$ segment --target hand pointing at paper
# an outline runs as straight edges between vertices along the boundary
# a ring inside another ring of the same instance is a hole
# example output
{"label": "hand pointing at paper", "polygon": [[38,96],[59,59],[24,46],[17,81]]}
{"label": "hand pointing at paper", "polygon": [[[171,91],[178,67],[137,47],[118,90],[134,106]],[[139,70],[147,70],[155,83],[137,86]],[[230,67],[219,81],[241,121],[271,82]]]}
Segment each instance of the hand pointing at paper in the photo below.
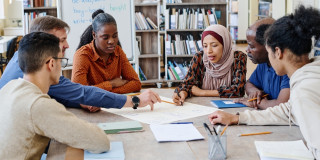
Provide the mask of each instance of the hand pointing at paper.
{"label": "hand pointing at paper", "polygon": [[225,125],[238,124],[239,119],[239,115],[236,115],[232,114],[222,111],[216,111],[214,112],[208,116],[209,120],[211,123],[212,124],[223,124]]}

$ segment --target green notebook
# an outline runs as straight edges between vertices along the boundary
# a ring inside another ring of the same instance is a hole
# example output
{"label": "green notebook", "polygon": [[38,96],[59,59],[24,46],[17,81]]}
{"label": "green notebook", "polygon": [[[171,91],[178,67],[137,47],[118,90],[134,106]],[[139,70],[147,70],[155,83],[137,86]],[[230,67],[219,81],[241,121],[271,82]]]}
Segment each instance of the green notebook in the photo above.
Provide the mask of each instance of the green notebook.
{"label": "green notebook", "polygon": [[98,125],[101,129],[105,131],[105,133],[110,134],[120,133],[124,131],[142,131],[143,128],[140,122],[136,121],[123,121],[121,122],[116,122],[102,123],[98,123]]}

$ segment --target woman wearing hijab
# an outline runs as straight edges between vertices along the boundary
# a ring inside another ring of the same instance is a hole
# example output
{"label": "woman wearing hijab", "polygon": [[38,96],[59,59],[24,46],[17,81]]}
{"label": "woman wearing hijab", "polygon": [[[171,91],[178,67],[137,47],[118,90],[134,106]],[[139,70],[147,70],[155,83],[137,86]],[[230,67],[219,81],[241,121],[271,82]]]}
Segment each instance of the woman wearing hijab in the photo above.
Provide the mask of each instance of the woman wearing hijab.
{"label": "woman wearing hijab", "polygon": [[247,55],[240,51],[232,51],[232,40],[229,32],[223,25],[211,25],[205,29],[205,30],[202,34],[202,38],[203,52],[195,54],[191,62],[188,73],[185,78],[185,82],[181,83],[178,88],[175,89],[173,99],[176,105],[182,105],[185,99],[185,98],[195,96],[207,96],[228,98],[232,98],[244,96],[245,92],[244,88],[246,81],[246,65]]}

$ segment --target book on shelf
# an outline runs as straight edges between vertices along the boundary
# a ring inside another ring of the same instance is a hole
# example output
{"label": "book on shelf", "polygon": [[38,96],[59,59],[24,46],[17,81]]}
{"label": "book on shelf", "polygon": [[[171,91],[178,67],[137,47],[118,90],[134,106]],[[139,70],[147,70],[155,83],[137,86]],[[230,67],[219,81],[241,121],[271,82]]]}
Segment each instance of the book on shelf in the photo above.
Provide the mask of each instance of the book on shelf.
{"label": "book on shelf", "polygon": [[182,0],[166,0],[166,3],[182,3]]}
{"label": "book on shelf", "polygon": [[31,23],[33,20],[34,19],[38,17],[46,16],[48,14],[45,12],[25,12],[24,15],[24,23],[25,27],[24,27],[26,35],[28,32],[29,34],[29,30]]}
{"label": "book on shelf", "polygon": [[269,17],[273,16],[272,15],[271,12],[272,14],[272,3],[270,2],[263,1],[259,1],[258,15]]}
{"label": "book on shelf", "polygon": [[236,13],[238,12],[238,1],[232,1],[231,4],[231,12]]}
{"label": "book on shelf", "polygon": [[175,68],[175,66],[170,62],[172,61],[168,61],[168,63],[172,71],[174,76],[176,79],[176,80],[180,80],[180,78]]}
{"label": "book on shelf", "polygon": [[26,7],[32,8],[33,7],[56,7],[56,0],[23,0],[23,6]]}
{"label": "book on shelf", "polygon": [[[170,63],[168,62],[169,63],[168,68],[168,79],[171,80],[182,80],[186,77],[190,63],[191,62],[178,63],[174,61],[173,60],[173,65],[170,60]],[[175,75],[175,71],[180,73],[176,75]],[[172,65],[170,65],[171,62]]]}
{"label": "book on shelf", "polygon": [[158,29],[158,27],[149,17],[145,17],[142,12],[136,12],[135,15],[135,24],[136,30],[147,30]]}
{"label": "book on shelf", "polygon": [[165,28],[168,29],[203,29],[209,26],[209,25],[218,24],[218,21],[221,16],[221,11],[217,12],[220,14],[219,19],[216,13],[215,8],[212,8],[208,10],[206,10],[203,8],[183,8],[177,9],[173,7],[174,8],[169,8],[164,11],[165,17],[166,17],[166,21]]}
{"label": "book on shelf", "polygon": [[230,33],[233,40],[237,40],[238,38],[238,27],[230,27]]}
{"label": "book on shelf", "polygon": [[230,14],[230,25],[233,26],[238,26],[238,14]]}
{"label": "book on shelf", "polygon": [[201,40],[194,40],[193,36],[191,34],[187,35],[183,35],[175,34],[173,37],[175,38],[172,40],[170,40],[172,36],[168,34],[167,36],[168,39],[166,41],[166,54],[169,55],[193,55],[202,50],[202,45]]}
{"label": "book on shelf", "polygon": [[146,77],[140,66],[139,67],[139,77],[141,81],[144,81],[148,79]]}

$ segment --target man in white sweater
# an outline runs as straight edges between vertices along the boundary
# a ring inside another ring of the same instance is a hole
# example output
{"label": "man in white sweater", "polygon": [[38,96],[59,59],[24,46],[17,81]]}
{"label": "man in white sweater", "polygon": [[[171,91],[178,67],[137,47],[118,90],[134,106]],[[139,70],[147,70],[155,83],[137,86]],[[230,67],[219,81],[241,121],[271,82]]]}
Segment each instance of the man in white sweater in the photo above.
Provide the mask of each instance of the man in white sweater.
{"label": "man in white sweater", "polygon": [[277,74],[281,76],[287,74],[290,79],[290,100],[286,103],[282,103],[274,107],[270,107],[263,111],[247,111],[239,113],[235,115],[220,111],[215,112],[209,115],[209,120],[214,124],[218,123],[227,124],[267,125],[288,125],[292,123],[298,125],[310,151],[311,151],[316,159],[320,159],[320,125],[317,123],[320,122],[320,58],[309,60],[309,54],[311,50],[313,35],[317,38],[320,37],[320,11],[316,9],[301,6],[296,9],[294,13],[279,19],[271,26],[265,34],[266,43],[266,47],[271,65],[275,70]]}
{"label": "man in white sweater", "polygon": [[19,47],[19,65],[24,74],[23,79],[12,80],[0,90],[0,128],[1,132],[0,137],[0,159],[39,159],[44,151],[50,139],[54,139],[70,146],[87,150],[97,153],[109,150],[110,144],[107,135],[101,129],[96,126],[78,118],[73,114],[67,111],[63,105],[52,99],[47,94],[50,86],[59,83],[59,79],[61,72],[61,62],[65,60],[59,46],[59,39],[53,35],[41,32],[35,32],[25,36],[21,41]]}

